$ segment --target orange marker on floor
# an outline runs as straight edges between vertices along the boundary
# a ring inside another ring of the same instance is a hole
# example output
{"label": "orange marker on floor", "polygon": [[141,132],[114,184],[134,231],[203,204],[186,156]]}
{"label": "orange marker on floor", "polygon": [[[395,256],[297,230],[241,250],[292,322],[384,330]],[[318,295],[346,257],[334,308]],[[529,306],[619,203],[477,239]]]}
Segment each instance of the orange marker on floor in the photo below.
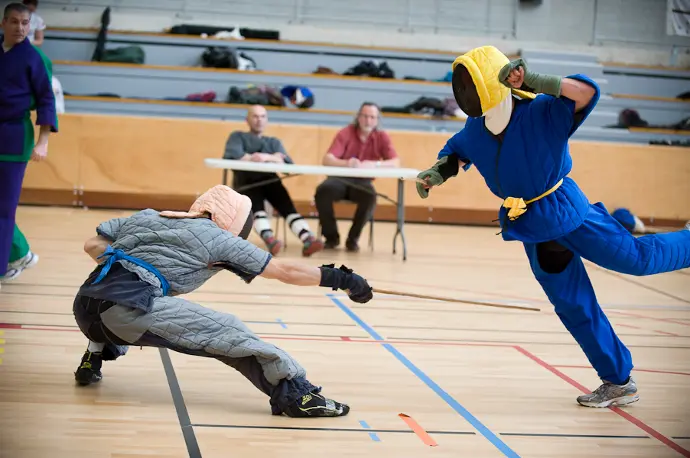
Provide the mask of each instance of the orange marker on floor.
{"label": "orange marker on floor", "polygon": [[425,444],[431,446],[438,446],[435,440],[412,418],[404,413],[400,413],[399,416],[402,420],[406,422],[407,424],[416,434],[422,441]]}

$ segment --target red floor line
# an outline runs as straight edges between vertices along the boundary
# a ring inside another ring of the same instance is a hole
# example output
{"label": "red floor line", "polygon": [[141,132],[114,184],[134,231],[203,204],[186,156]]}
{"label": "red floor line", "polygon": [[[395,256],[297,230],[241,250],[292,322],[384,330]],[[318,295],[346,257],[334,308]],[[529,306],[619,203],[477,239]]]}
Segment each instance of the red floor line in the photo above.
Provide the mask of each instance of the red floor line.
{"label": "red floor line", "polygon": [[[655,373],[677,375],[690,376],[690,373],[686,372],[671,371],[665,370],[650,369],[634,368],[632,372],[638,372]],[[592,369],[592,366],[578,365],[552,365],[552,367],[559,368],[569,368],[588,369]]]}
{"label": "red floor line", "polygon": [[634,329],[641,330],[642,328],[636,326],[624,324],[618,323],[616,323],[615,326],[618,326],[630,328]]}
{"label": "red floor line", "polygon": [[[371,339],[359,338],[351,338],[346,336],[334,337],[298,337],[261,334],[260,337],[265,339],[303,341],[347,342],[358,343],[383,344],[405,344],[429,346],[456,346],[469,347],[473,346],[482,347],[513,347],[513,344],[503,343],[459,342],[453,342],[435,341],[433,342],[390,339],[380,341]],[[81,332],[78,328],[64,327],[57,327],[34,325],[28,325],[0,323],[0,329],[15,329],[44,331]]]}
{"label": "red floor line", "polygon": [[66,328],[62,328],[46,326],[28,326],[22,325],[20,329],[25,330],[34,330],[45,331],[68,332],[82,332],[77,328],[78,329]]}
{"label": "red floor line", "polygon": [[[473,342],[435,341],[407,340],[389,339],[381,341],[371,339],[359,338],[352,338],[347,336],[333,337],[298,337],[274,335],[263,334],[259,336],[265,339],[303,341],[345,342],[377,344],[383,344],[388,343],[427,346],[447,346],[470,347],[474,346],[479,347],[514,347],[514,344],[509,343]],[[4,323],[0,323],[0,329],[16,329],[46,331],[69,332],[80,332],[79,328],[63,327],[55,327],[48,325],[43,326],[39,325],[24,325]],[[683,336],[674,335],[679,337]]]}
{"label": "red floor line", "polygon": [[612,313],[625,316],[648,319],[656,321],[671,323],[678,324],[686,326],[690,326],[690,323],[688,323],[668,318],[658,318],[634,313],[626,312],[622,312],[615,310],[610,310],[609,313]]}
{"label": "red floor line", "polygon": [[678,334],[670,332],[659,330],[656,330],[652,331],[661,334],[677,337],[685,337]]}
{"label": "red floor line", "polygon": [[23,325],[17,324],[1,323],[0,326],[0,328],[7,329],[21,329]]}
{"label": "red floor line", "polygon": [[[684,456],[690,458],[690,451],[682,447],[632,415],[617,407],[609,407],[610,410],[633,424],[644,431],[652,437],[658,440],[670,448]],[[592,392],[576,381],[527,350],[519,346],[514,346],[515,349],[541,366],[586,394]]]}
{"label": "red floor line", "polygon": [[432,342],[403,340],[392,339],[380,340],[353,338],[344,336],[333,338],[324,338],[296,337],[272,335],[260,335],[261,338],[277,340],[314,341],[340,342],[345,341],[355,343],[388,344],[400,344],[423,345],[456,346],[461,346],[466,347],[470,346],[489,347],[513,347],[514,344],[470,342],[452,342],[436,341]]}

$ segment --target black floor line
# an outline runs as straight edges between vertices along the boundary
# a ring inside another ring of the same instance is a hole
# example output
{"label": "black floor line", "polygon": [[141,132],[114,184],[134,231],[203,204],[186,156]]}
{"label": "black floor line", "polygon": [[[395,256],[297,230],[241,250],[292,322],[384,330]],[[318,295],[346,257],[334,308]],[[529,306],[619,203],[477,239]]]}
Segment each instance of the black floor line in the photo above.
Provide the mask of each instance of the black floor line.
{"label": "black floor line", "polygon": [[[208,424],[192,424],[193,427],[215,428],[238,429],[282,430],[303,431],[347,432],[368,433],[372,432],[377,433],[410,433],[414,434],[413,430],[382,429],[340,428],[318,427],[277,426],[246,425]],[[430,434],[467,435],[476,435],[476,432],[452,431],[426,431]]]}
{"label": "black floor line", "polygon": [[[212,424],[193,424],[192,427],[209,428],[248,429],[275,430],[307,431],[342,432],[362,432],[410,434],[414,434],[414,430],[400,429],[380,429],[340,428],[318,427],[278,426],[244,425]],[[650,436],[640,435],[608,435],[586,434],[546,433],[528,433],[508,432],[499,434],[504,436],[529,437],[594,438],[617,439],[650,439]],[[476,432],[470,431],[455,431],[433,430],[427,430],[427,434],[446,435],[476,435]]]}
{"label": "black floor line", "polygon": [[173,400],[182,432],[187,447],[188,453],[190,458],[201,458],[201,453],[190,419],[178,381],[167,349],[159,347],[159,351]]}

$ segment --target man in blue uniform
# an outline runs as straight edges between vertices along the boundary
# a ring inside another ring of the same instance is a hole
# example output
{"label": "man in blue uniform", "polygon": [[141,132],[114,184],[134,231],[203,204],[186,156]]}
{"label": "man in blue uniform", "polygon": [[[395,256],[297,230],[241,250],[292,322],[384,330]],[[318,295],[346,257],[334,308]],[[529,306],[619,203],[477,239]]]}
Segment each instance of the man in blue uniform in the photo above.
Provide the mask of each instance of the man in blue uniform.
{"label": "man in blue uniform", "polygon": [[[4,10],[0,54],[0,283],[17,277],[22,270],[35,264],[39,258],[29,250],[29,244],[15,223],[15,217],[26,167],[29,160],[43,160],[47,155],[48,139],[50,132],[57,132],[57,121],[54,96],[51,80],[51,63],[40,50],[32,45],[27,37],[30,27],[31,14],[28,7],[20,3],[11,3]],[[34,144],[34,131],[30,113],[34,108],[37,112],[36,124],[40,126],[39,140]]]}
{"label": "man in blue uniform", "polygon": [[499,212],[503,240],[523,242],[533,272],[565,326],[581,347],[603,382],[594,392],[577,398],[581,405],[592,407],[629,404],[639,399],[635,382],[630,375],[633,366],[630,352],[618,338],[599,304],[582,260],[587,259],[605,268],[631,275],[648,275],[690,267],[690,229],[636,238],[608,213],[601,203],[591,204],[575,182],[568,175],[573,167],[568,145],[569,138],[585,120],[599,100],[600,90],[595,82],[581,74],[563,77],[530,72],[522,58],[512,62],[496,48],[487,46],[475,49],[457,58],[453,64],[452,88],[459,107],[469,116],[465,127],[448,141],[438,155],[436,164],[419,175],[417,190],[422,198],[427,198],[430,190],[474,164],[492,193],[504,200]]}

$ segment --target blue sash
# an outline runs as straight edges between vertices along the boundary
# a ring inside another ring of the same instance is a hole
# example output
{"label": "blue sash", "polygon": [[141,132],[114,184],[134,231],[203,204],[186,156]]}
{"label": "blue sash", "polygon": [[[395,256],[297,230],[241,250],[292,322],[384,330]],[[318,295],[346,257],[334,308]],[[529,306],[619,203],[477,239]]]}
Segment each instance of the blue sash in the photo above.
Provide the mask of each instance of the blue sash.
{"label": "blue sash", "polygon": [[96,259],[100,259],[107,256],[109,257],[96,280],[91,283],[93,284],[97,284],[105,277],[114,263],[121,260],[126,260],[141,267],[154,274],[160,281],[164,296],[167,296],[170,286],[168,282],[162,274],[153,266],[143,261],[128,255],[119,249],[113,249],[109,244],[104,253]]}

